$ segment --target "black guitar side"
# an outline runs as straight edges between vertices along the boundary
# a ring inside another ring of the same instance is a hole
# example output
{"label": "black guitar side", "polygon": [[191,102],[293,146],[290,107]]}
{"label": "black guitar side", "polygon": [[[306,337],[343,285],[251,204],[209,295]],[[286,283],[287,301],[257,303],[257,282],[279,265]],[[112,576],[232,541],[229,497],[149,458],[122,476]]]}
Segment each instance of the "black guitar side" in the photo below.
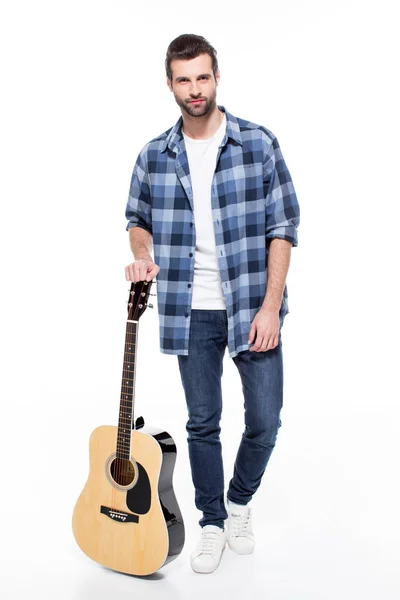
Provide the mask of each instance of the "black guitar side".
{"label": "black guitar side", "polygon": [[[166,560],[162,566],[166,565],[173,560],[181,553],[185,540],[185,530],[182,515],[177,502],[173,488],[173,475],[176,461],[177,451],[175,443],[169,433],[162,429],[152,428],[144,423],[143,417],[137,417],[134,428],[152,436],[158,443],[162,452],[162,462],[158,485],[158,494],[168,532],[169,540],[169,548]],[[129,507],[129,494],[135,489],[127,491],[127,503]]]}

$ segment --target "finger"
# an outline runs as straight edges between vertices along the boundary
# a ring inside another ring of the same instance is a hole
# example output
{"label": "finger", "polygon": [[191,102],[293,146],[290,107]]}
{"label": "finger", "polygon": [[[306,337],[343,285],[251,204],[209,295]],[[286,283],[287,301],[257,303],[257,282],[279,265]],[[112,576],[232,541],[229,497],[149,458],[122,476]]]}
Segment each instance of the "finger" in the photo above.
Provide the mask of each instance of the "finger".
{"label": "finger", "polygon": [[133,264],[133,268],[135,280],[135,282],[142,281],[145,279],[146,269],[141,260],[139,259],[140,260],[134,262]]}
{"label": "finger", "polygon": [[138,263],[138,275],[139,281],[144,281],[146,277],[147,267],[147,263],[142,260],[139,260]]}
{"label": "finger", "polygon": [[264,352],[270,350],[268,349],[272,349],[271,343],[273,343],[273,336],[270,335],[272,334],[266,334],[264,338],[261,350],[262,351]]}
{"label": "finger", "polygon": [[128,267],[128,274],[129,280],[133,282],[135,281],[134,277],[134,273],[133,266],[131,263]]}
{"label": "finger", "polygon": [[148,261],[144,262],[143,263],[141,269],[141,280],[144,281],[148,281],[147,276],[149,268],[150,268],[147,262]]}
{"label": "finger", "polygon": [[269,337],[267,334],[263,339],[263,343],[262,346],[261,351],[266,351],[268,347]]}
{"label": "finger", "polygon": [[156,267],[152,269],[151,269],[149,273],[149,275],[150,279],[154,279],[152,278],[156,277],[160,270],[160,269]]}
{"label": "finger", "polygon": [[252,325],[250,329],[248,340],[248,343],[252,343],[253,342],[256,329],[254,325]]}
{"label": "finger", "polygon": [[270,350],[276,347],[277,344],[276,335],[275,336],[271,335],[269,341],[267,348],[267,350]]}
{"label": "finger", "polygon": [[257,331],[257,337],[255,342],[251,349],[251,350],[256,351],[258,352],[261,346],[262,346],[263,338],[260,333],[261,332]]}
{"label": "finger", "polygon": [[148,267],[148,271],[147,276],[148,280],[150,280],[154,278],[156,276],[160,269],[154,262],[153,264]]}
{"label": "finger", "polygon": [[136,274],[134,263],[132,263],[129,267],[129,276],[131,281],[135,283],[136,281]]}

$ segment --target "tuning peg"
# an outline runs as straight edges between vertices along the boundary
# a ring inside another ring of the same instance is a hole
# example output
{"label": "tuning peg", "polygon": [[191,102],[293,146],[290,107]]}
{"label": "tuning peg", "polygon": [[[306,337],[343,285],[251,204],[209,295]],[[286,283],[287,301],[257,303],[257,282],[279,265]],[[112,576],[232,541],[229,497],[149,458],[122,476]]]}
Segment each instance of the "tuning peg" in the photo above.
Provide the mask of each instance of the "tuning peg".
{"label": "tuning peg", "polygon": [[147,307],[150,308],[154,308],[153,304],[149,303],[147,303]]}

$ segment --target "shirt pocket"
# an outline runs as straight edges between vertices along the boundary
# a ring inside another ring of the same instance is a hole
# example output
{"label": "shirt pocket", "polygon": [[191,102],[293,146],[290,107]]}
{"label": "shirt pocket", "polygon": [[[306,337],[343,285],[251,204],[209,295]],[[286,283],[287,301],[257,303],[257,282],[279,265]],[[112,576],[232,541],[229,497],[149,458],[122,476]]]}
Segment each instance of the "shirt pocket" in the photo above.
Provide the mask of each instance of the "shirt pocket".
{"label": "shirt pocket", "polygon": [[235,194],[233,208],[234,214],[239,218],[252,211],[259,210],[260,201],[263,197],[263,168],[262,164],[251,163],[253,164],[242,165],[233,169],[233,178],[235,189]]}

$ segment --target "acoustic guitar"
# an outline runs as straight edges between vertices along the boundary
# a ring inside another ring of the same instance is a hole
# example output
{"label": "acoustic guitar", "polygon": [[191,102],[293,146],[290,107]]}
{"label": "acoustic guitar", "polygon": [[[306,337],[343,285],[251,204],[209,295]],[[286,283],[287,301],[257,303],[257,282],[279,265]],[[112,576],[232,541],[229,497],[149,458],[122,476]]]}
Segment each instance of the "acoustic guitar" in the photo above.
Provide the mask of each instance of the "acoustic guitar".
{"label": "acoustic guitar", "polygon": [[147,302],[152,282],[139,281],[130,285],[118,426],[105,425],[95,428],[89,439],[89,456],[90,466],[88,478],[74,508],[72,520],[73,534],[78,545],[86,555],[101,565],[123,573],[135,575],[150,575],[179,556],[185,542],[185,531],[183,519],[175,495],[172,482],[177,450],[173,438],[165,430],[146,426],[142,416],[134,420],[134,399],[139,320],[148,306],[153,307]]}

